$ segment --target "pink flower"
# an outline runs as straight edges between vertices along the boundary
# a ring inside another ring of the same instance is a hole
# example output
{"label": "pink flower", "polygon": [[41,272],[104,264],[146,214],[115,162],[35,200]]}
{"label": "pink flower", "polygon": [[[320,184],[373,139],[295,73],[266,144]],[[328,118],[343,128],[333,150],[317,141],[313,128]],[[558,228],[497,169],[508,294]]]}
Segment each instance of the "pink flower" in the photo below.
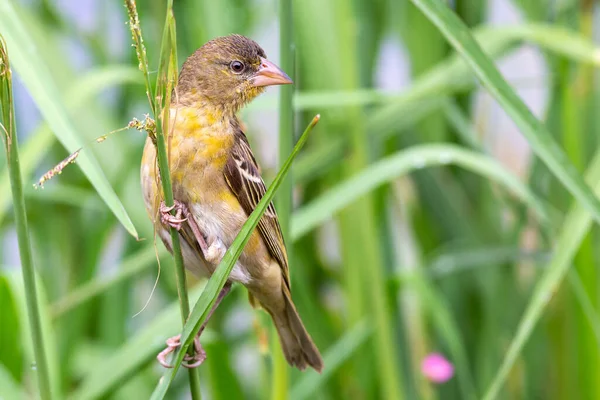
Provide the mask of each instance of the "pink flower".
{"label": "pink flower", "polygon": [[431,353],[424,358],[421,365],[421,371],[426,378],[435,383],[443,383],[449,380],[454,375],[454,367],[444,356],[439,353]]}

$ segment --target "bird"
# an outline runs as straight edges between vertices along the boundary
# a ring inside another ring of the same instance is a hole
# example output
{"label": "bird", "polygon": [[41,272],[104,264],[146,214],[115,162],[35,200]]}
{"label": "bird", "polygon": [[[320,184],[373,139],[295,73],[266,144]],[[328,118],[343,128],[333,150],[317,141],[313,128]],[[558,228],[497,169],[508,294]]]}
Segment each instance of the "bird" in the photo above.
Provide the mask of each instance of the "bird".
{"label": "bird", "polygon": [[[172,252],[170,227],[178,229],[185,268],[200,277],[210,276],[215,270],[226,251],[266,191],[260,170],[237,114],[241,108],[266,90],[267,86],[293,84],[288,75],[266,57],[264,50],[253,39],[237,34],[211,39],[188,57],[182,66],[168,112],[170,130],[166,133],[170,174],[175,202],[170,208],[165,205],[160,182],[155,145],[149,137],[146,141],[142,157],[140,175],[145,206],[156,232],[168,250]],[[247,288],[251,305],[265,310],[271,317],[276,328],[284,356],[290,365],[303,371],[309,366],[320,373],[323,368],[323,361],[320,353],[299,315],[292,299],[287,251],[275,208],[271,202],[260,220],[194,341],[194,356],[186,355],[183,365],[190,368],[197,367],[206,359],[206,353],[202,347],[199,338],[213,312],[230,290],[233,283],[239,283]],[[157,357],[161,365],[170,367],[165,358],[180,345],[180,335],[167,340],[167,346]]]}

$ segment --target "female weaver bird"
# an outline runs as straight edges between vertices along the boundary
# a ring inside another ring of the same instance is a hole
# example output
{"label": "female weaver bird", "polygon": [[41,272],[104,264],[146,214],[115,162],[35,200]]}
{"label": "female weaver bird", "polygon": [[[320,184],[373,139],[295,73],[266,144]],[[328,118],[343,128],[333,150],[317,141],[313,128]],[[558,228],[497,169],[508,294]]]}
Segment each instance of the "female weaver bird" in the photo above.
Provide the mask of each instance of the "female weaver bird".
{"label": "female weaver bird", "polygon": [[[158,234],[168,249],[172,251],[169,228],[174,227],[179,231],[185,267],[197,275],[212,274],[243,225],[266,191],[259,169],[236,113],[247,103],[264,91],[266,86],[292,83],[291,79],[278,67],[267,59],[262,48],[252,40],[240,35],[231,35],[210,40],[188,58],[183,65],[172,99],[168,137],[169,164],[175,201],[174,207],[166,207],[163,200],[155,148],[150,138],[146,141],[141,166],[141,180],[146,207]],[[260,306],[270,314],[277,330],[284,355],[289,364],[302,370],[309,366],[320,372],[324,366],[320,354],[298,315],[291,297],[287,254],[274,205],[270,204],[253,233],[208,316],[207,320],[230,289],[233,282],[240,282],[248,289],[251,305]],[[194,342],[195,356],[186,356],[185,367],[196,367],[207,357],[198,340],[206,321]],[[177,336],[167,340],[168,347],[156,357],[163,366],[168,367],[165,357],[181,344]]]}

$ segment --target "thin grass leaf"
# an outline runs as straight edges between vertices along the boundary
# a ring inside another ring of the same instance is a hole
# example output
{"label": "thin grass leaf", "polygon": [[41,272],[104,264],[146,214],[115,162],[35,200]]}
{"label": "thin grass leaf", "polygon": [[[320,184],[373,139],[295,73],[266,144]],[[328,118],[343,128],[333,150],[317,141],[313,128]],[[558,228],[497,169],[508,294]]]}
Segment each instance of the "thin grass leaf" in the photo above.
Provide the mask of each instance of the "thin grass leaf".
{"label": "thin grass leaf", "polygon": [[[51,129],[70,154],[83,146],[82,142],[70,120],[60,92],[44,61],[40,57],[33,39],[13,7],[11,1],[1,1],[0,6],[0,24],[3,28],[3,34],[7,43],[11,48],[11,57],[15,68]],[[89,152],[81,154],[77,163],[98,193],[117,218],[129,233],[137,238],[137,232],[125,209],[107,180],[96,159]]]}
{"label": "thin grass leaf", "polygon": [[291,389],[289,396],[291,400],[300,400],[314,398],[321,389],[327,382],[338,370],[371,336],[373,332],[373,326],[368,324],[366,321],[361,321],[349,330],[335,343],[330,347],[324,355],[324,364],[328,366],[320,374],[313,370],[307,371],[299,378]]}
{"label": "thin grass leaf", "polygon": [[[340,159],[348,153],[348,147],[347,138],[336,136],[317,146],[313,149],[308,150],[299,156],[293,170],[295,184],[301,184],[324,175],[330,168],[338,164]],[[374,131],[371,136],[375,146],[379,144],[390,137],[392,133],[397,134],[406,132],[410,128],[444,105],[448,99],[439,96],[432,98],[428,98],[424,100],[418,100],[412,103],[406,104],[402,112],[405,117],[398,121],[393,132],[384,130]]]}
{"label": "thin grass leaf", "polygon": [[448,251],[435,257],[426,268],[428,277],[435,279],[441,279],[447,276],[460,272],[472,270],[478,267],[489,266],[500,266],[507,263],[525,261],[532,261],[542,263],[550,260],[550,253],[542,251],[537,252],[533,252],[513,247],[499,246],[485,246],[481,248],[473,248],[458,250]]}
{"label": "thin grass leaf", "polygon": [[0,327],[0,367],[5,367],[4,371],[15,380],[21,380],[23,375],[23,360],[22,341],[24,337],[21,332],[20,325],[21,327],[20,319],[22,318],[19,307],[17,305],[8,280],[2,275],[0,275],[0,310],[2,310],[2,315]]}
{"label": "thin grass leaf", "polygon": [[81,188],[77,186],[60,184],[54,184],[51,189],[47,189],[42,192],[33,188],[25,191],[25,195],[26,199],[30,199],[38,201],[41,204],[61,204],[98,211],[103,211],[105,208],[104,204],[95,191]]}
{"label": "thin grass leaf", "polygon": [[[278,146],[279,166],[283,163],[287,156],[293,149],[295,140],[293,98],[295,85],[285,85],[280,87],[279,122],[279,142]],[[280,66],[284,71],[288,71],[288,75],[291,79],[295,79],[294,68],[294,39],[292,5],[292,0],[279,0]],[[288,365],[279,342],[279,338],[275,326],[271,326],[270,345],[273,363],[271,382],[271,400],[286,400],[288,396],[289,377],[288,370]],[[293,170],[283,181],[275,199],[275,203],[284,243],[289,242],[290,223],[293,209]],[[293,248],[291,245],[287,250],[288,261],[291,266],[294,262]]]}
{"label": "thin grass leaf", "polygon": [[585,316],[596,339],[597,345],[600,348],[600,317],[586,291],[583,283],[579,275],[575,269],[570,269],[567,276],[570,286],[574,293],[576,298],[580,305]]}
{"label": "thin grass leaf", "polygon": [[[425,98],[469,89],[475,85],[469,66],[456,55],[451,55],[428,72],[418,77],[412,85],[402,92],[391,92],[378,89],[359,89],[343,91],[304,91],[296,93],[294,99],[294,110],[299,111],[315,109],[344,108],[355,106],[380,105],[390,104],[385,108],[397,108],[394,103]],[[485,25],[472,30],[472,34],[488,56],[493,59],[508,55],[526,42],[532,43],[549,52],[576,61],[593,65],[600,65],[600,48],[583,35],[554,25],[539,23],[525,23],[508,26],[495,26]],[[276,99],[267,97],[257,99],[246,108],[249,110],[273,109],[277,107]],[[385,118],[381,117],[377,122],[383,122]]]}
{"label": "thin grass leaf", "polygon": [[21,274],[23,282],[30,327],[30,334],[34,350],[34,359],[37,364],[37,379],[39,386],[39,393],[42,399],[50,399],[54,398],[53,388],[51,382],[47,353],[47,342],[44,337],[40,307],[38,300],[38,292],[36,286],[36,274],[34,269],[27,215],[24,198],[18,148],[18,140],[14,115],[12,85],[12,76],[11,65],[9,61],[7,45],[2,35],[0,35],[0,136],[4,144],[13,202],[13,206],[21,267]]}
{"label": "thin grass leaf", "polygon": [[516,124],[527,139],[536,155],[545,163],[550,170],[578,201],[591,211],[595,219],[600,222],[600,201],[593,193],[582,177],[542,123],[537,119],[517,94],[505,80],[492,61],[482,50],[471,34],[470,30],[463,23],[442,0],[410,0],[437,26],[447,39],[464,58],[483,84]]}
{"label": "thin grass leaf", "polygon": [[[371,396],[397,400],[404,398],[405,382],[401,359],[404,355],[394,337],[392,316],[396,315],[396,310],[386,297],[385,283],[386,255],[379,235],[383,232],[379,222],[382,208],[376,206],[377,196],[366,196],[354,203],[337,217],[340,251],[344,267],[342,278],[347,323],[356,324],[368,314],[378,328],[373,334],[373,352],[355,354],[351,368],[358,377],[357,389]],[[302,85],[313,90],[327,88],[338,90],[358,90],[374,73],[370,56],[375,54],[367,49],[373,36],[366,32],[362,35],[358,32],[370,23],[370,18],[381,3],[367,5],[341,0],[325,2],[317,0],[294,1],[294,18],[298,50],[301,55]],[[371,162],[370,133],[378,131],[370,126],[366,117],[367,110],[360,107],[352,107],[337,112],[331,111],[325,127],[331,137],[340,136],[347,138],[350,156],[342,159],[336,174],[329,174],[321,183],[325,185],[331,184],[336,175],[351,176],[365,168]],[[369,12],[361,13],[362,6],[370,8]]]}
{"label": "thin grass leaf", "polygon": [[172,362],[174,366],[171,371],[166,372],[159,382],[152,395],[152,400],[163,399],[177,372],[188,348],[206,318],[208,312],[214,304],[219,293],[223,287],[251,235],[289,170],[294,159],[307,140],[310,132],[319,121],[318,114],[313,119],[297,142],[292,152],[283,165],[267,191],[242,227],[235,240],[228,249],[221,262],[211,277],[205,289],[195,305],[183,329],[181,336],[181,346],[175,354]]}
{"label": "thin grass leaf", "polygon": [[295,212],[292,223],[292,238],[296,240],[321,224],[358,198],[387,182],[394,180],[405,174],[431,166],[454,165],[460,166],[472,172],[483,176],[504,186],[511,191],[522,201],[527,204],[542,222],[548,223],[548,214],[545,205],[520,181],[492,158],[452,145],[438,144],[416,146],[376,162],[372,164],[358,174],[346,180],[332,188]]}
{"label": "thin grass leaf", "polygon": [[451,357],[456,367],[456,372],[460,387],[463,399],[477,399],[474,382],[471,375],[466,351],[457,325],[449,309],[446,305],[448,302],[439,295],[435,289],[419,269],[415,269],[413,273],[406,279],[406,283],[413,286],[417,295],[422,301],[440,337],[444,339],[450,351]]}
{"label": "thin grass leaf", "polygon": [[0,364],[0,399],[24,399],[27,397],[19,385],[14,379],[4,365]]}
{"label": "thin grass leaf", "polygon": [[[179,330],[180,315],[178,302],[174,302],[162,311],[124,344],[98,364],[90,366],[81,383],[69,398],[75,400],[88,400],[104,398],[115,390],[122,384],[137,375],[143,368],[156,359],[156,355],[164,348],[164,337],[176,335]],[[190,291],[190,296],[197,299],[204,287],[200,286]],[[212,338],[212,331],[207,331],[206,341],[210,342]]]}
{"label": "thin grass leaf", "polygon": [[522,40],[533,43],[545,50],[564,57],[574,61],[600,66],[600,49],[592,40],[581,33],[558,26],[541,23],[526,23],[503,28],[507,35],[512,35],[515,39]]}
{"label": "thin grass leaf", "polygon": [[[65,105],[68,111],[74,112],[88,105],[90,100],[94,98],[102,91],[117,85],[127,83],[142,83],[136,68],[125,66],[116,65],[94,69],[75,81],[67,91]],[[28,141],[21,147],[21,171],[25,182],[32,181],[32,175],[35,168],[54,142],[55,137],[47,124],[43,123],[32,134]],[[8,173],[4,171],[0,177],[0,224],[10,203]],[[48,190],[36,192],[39,194],[47,194]]]}
{"label": "thin grass leaf", "polygon": [[[27,296],[29,296],[25,287],[20,271],[13,268],[7,268],[8,272],[4,274],[4,276],[9,285],[20,315],[24,316],[28,314],[28,303]],[[51,323],[48,311],[47,296],[42,285],[36,285],[38,305],[40,313],[40,319],[41,333],[44,343],[51,344],[56,343],[55,329]],[[23,347],[26,363],[31,363],[30,368],[24,370],[31,374],[28,379],[34,379],[38,372],[38,365],[36,361],[36,357],[37,349],[32,341],[27,339],[32,336],[31,322],[29,318],[22,318],[20,328],[23,339],[21,343]],[[61,374],[61,366],[59,361],[56,347],[52,345],[45,347],[48,369],[48,376],[50,384],[50,388],[53,398],[61,398],[60,378]],[[36,273],[36,281],[41,281],[40,277]]]}
{"label": "thin grass leaf", "polygon": [[167,255],[167,251],[162,247],[155,249],[154,246],[150,245],[125,259],[118,268],[118,273],[111,277],[107,278],[98,278],[90,281],[80,286],[57,301],[50,306],[50,312],[53,319],[58,318],[72,310],[101,295],[110,289],[144,271],[148,268],[156,265],[157,251],[159,259]]}
{"label": "thin grass leaf", "polygon": [[[491,400],[497,397],[507,377],[546,307],[558,289],[571,263],[585,236],[591,227],[593,219],[588,210],[578,204],[574,204],[566,216],[557,241],[553,257],[547,269],[537,283],[533,291],[532,297],[528,304],[507,352],[499,369],[494,376],[493,381],[486,391],[484,399]],[[595,193],[600,195],[600,151],[590,166],[586,175],[587,181],[595,186]]]}

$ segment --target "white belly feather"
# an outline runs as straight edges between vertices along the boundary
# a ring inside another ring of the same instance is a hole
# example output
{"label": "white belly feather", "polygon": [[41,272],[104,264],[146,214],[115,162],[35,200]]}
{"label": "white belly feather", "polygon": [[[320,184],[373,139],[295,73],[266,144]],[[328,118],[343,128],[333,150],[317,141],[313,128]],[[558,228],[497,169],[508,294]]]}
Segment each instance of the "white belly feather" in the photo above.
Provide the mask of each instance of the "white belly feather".
{"label": "white belly feather", "polygon": [[[191,214],[193,215],[200,229],[207,237],[210,245],[211,240],[217,239],[222,241],[227,249],[235,237],[225,232],[236,232],[240,229],[233,230],[229,229],[225,231],[224,226],[238,225],[239,221],[232,213],[224,214],[222,209],[215,212],[214,208],[203,205],[195,204],[189,206]],[[218,265],[212,265],[207,262],[180,236],[181,247],[184,260],[185,267],[197,276],[204,277],[212,275]],[[241,283],[245,285],[249,283],[251,278],[245,267],[238,261],[234,267],[230,275],[230,280]],[[161,229],[160,236],[168,245],[172,247],[172,243],[169,231],[165,229]]]}

